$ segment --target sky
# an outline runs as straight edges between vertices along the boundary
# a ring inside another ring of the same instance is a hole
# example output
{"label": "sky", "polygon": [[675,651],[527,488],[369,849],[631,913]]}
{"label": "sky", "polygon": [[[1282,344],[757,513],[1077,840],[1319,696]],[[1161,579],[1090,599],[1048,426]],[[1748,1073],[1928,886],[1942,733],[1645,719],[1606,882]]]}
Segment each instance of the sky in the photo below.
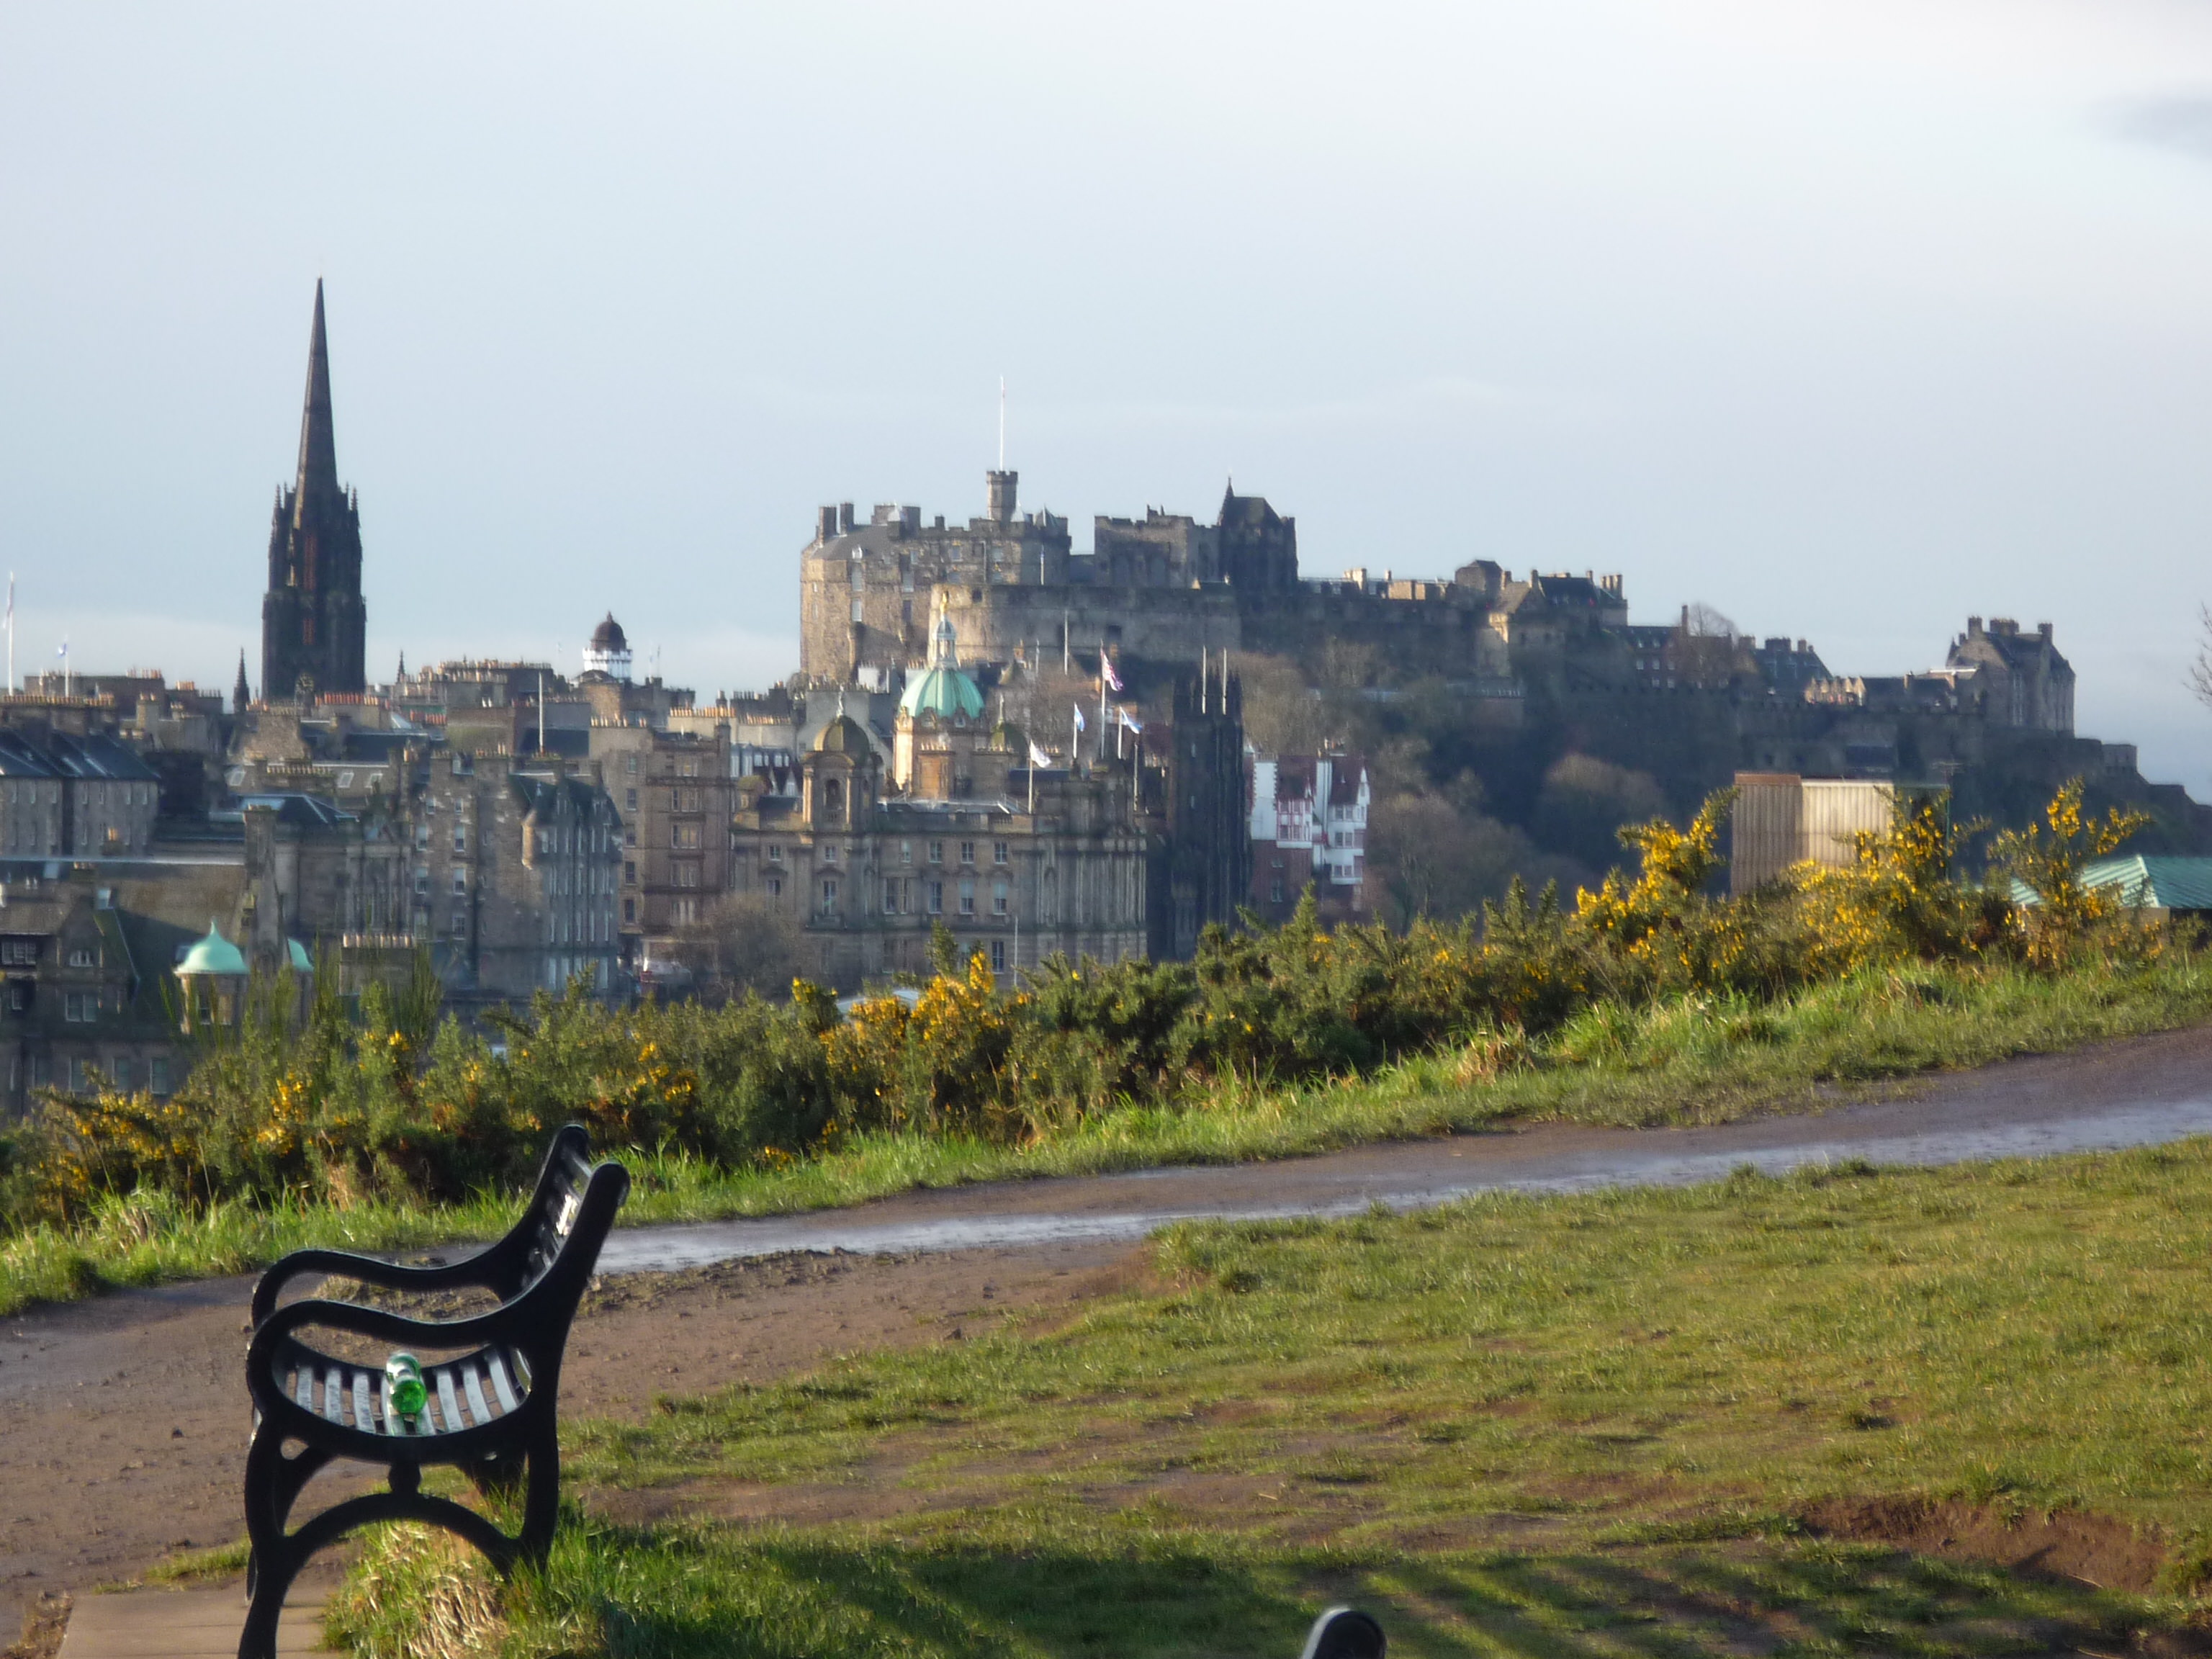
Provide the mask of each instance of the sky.
{"label": "sky", "polygon": [[1980,0],[1532,0],[1518,4],[815,3],[798,5],[0,6],[0,564],[17,574],[17,670],[152,666],[228,688],[241,647],[254,665],[272,496],[294,468],[313,282],[326,280],[340,475],[361,492],[371,674],[458,655],[575,658],[590,626],[611,610],[647,666],[704,692],[766,686],[797,668],[797,560],[820,503],[901,501],[959,520],[981,511],[1002,379],[1023,505],[1068,514],[1083,549],[1093,514],[1213,513],[1226,480],[1297,516],[1304,570],[1442,574],[1477,556],[1515,569],[1619,571],[1638,622],[1705,602],[1753,634],[1808,638],[1838,674],[1932,667],[1970,614],[2055,623],[2086,734],[2141,744],[2145,772],[2212,799],[2212,717],[2185,690],[2212,567],[2212,3]]}

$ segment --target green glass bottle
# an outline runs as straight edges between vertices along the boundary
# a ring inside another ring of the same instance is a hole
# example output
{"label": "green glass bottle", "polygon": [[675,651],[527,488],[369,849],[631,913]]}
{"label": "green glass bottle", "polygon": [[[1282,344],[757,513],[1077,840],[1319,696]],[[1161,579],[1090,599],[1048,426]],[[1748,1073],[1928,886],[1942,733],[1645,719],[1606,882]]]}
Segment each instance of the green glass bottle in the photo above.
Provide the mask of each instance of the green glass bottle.
{"label": "green glass bottle", "polygon": [[386,1363],[387,1395],[390,1411],[411,1427],[427,1405],[428,1393],[420,1364],[413,1354],[402,1352],[393,1353]]}

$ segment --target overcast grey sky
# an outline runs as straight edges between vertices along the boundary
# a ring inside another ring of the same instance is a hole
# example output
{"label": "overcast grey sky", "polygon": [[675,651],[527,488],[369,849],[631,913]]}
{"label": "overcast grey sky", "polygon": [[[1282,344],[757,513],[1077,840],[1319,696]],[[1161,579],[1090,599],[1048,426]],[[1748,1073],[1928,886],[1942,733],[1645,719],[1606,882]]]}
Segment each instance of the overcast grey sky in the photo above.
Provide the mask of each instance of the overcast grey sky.
{"label": "overcast grey sky", "polygon": [[2143,744],[2146,770],[2212,796],[2212,720],[2183,691],[2212,525],[2212,6],[2118,0],[1628,3],[918,5],[0,6],[0,562],[19,572],[19,668],[43,665],[65,633],[80,669],[148,663],[223,684],[257,634],[270,498],[293,465],[313,279],[327,277],[340,472],[362,492],[373,675],[408,657],[566,653],[609,607],[672,678],[706,690],[769,684],[796,666],[796,558],[819,501],[907,501],[960,518],[980,510],[1002,374],[1024,503],[1089,519],[1158,505],[1211,517],[1226,477],[1297,516],[1309,574],[1361,564],[1436,574],[1480,555],[1516,568],[1620,570],[1639,621],[1704,599],[1753,632],[1808,636],[1838,672],[1893,672],[1935,665],[1969,612],[2052,621],[2078,672],[2081,729]]}

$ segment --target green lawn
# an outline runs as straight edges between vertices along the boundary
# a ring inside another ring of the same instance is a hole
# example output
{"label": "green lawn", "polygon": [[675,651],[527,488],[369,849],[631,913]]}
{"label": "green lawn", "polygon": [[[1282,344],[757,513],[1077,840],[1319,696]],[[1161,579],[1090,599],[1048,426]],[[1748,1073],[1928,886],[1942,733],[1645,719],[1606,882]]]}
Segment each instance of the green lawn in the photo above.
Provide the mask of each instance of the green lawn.
{"label": "green lawn", "polygon": [[[1920,969],[1868,974],[1769,1006],[1715,998],[1680,1000],[1637,1010],[1602,1004],[1498,1065],[1495,1045],[1419,1056],[1364,1078],[1295,1089],[1234,1085],[1178,1108],[1126,1108],[1016,1146],[913,1133],[862,1136],[830,1155],[780,1170],[726,1170],[647,1152],[625,1152],[635,1180],[625,1224],[763,1214],[853,1204],[918,1187],[1311,1154],[1363,1142],[1516,1123],[1563,1121],[1631,1127],[1720,1121],[1761,1111],[1814,1109],[1851,1087],[2184,1025],[2212,1018],[2212,958],[2177,954],[2148,969],[2044,977],[2007,969]],[[0,1315],[116,1287],[252,1270],[304,1245],[391,1249],[495,1237],[513,1216],[514,1198],[494,1194],[460,1206],[246,1205],[195,1212],[149,1196],[115,1200],[76,1230],[44,1228],[0,1240]]]}
{"label": "green lawn", "polygon": [[[644,1427],[578,1423],[568,1436],[568,1467],[588,1515],[744,1513],[746,1522],[580,1522],[545,1575],[517,1585],[497,1633],[513,1654],[1284,1654],[1324,1600],[1347,1595],[1376,1607],[1406,1654],[2118,1651],[2136,1629],[2174,1630],[2197,1584],[2212,1451],[2212,1142],[2156,1151],[1927,1172],[1860,1170],[1555,1200],[1497,1196],[1423,1214],[1326,1224],[1177,1228],[1157,1244],[1163,1287],[1106,1300],[1061,1329],[1007,1324],[974,1340],[847,1360],[793,1382],[670,1402]],[[2060,1575],[2038,1580],[1820,1533],[1845,1515],[1929,1516],[2009,1554],[2048,1539]],[[432,1553],[394,1542],[373,1559],[349,1628],[385,1654],[441,1601],[422,1577],[475,1581]]]}

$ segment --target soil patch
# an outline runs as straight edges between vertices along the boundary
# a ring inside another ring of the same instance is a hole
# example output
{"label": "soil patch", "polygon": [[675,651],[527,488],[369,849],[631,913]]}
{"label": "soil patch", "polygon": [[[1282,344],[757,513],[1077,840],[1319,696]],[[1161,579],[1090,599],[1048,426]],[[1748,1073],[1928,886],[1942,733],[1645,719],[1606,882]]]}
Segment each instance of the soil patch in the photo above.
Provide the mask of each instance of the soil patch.
{"label": "soil patch", "polygon": [[[30,1311],[0,1322],[0,1635],[46,1593],[128,1579],[177,1553],[228,1543],[243,1535],[240,1494],[250,1414],[240,1372],[252,1279],[235,1277]],[[888,1257],[846,1255],[787,1256],[605,1279],[586,1299],[573,1332],[562,1383],[563,1415],[641,1420],[659,1395],[700,1395],[738,1382],[766,1382],[811,1369],[839,1352],[919,1346],[991,1329],[1012,1313],[1072,1314],[1085,1299],[1131,1282],[1141,1250],[1115,1243]],[[319,1474],[301,1499],[302,1515],[370,1481]],[[459,1294],[423,1306],[444,1317],[469,1305]]]}
{"label": "soil patch", "polygon": [[2010,1515],[1990,1505],[1911,1497],[1827,1499],[1804,1510],[1802,1520],[1814,1535],[1886,1544],[1914,1553],[1993,1563],[2022,1577],[2068,1579],[2105,1589],[2142,1592],[2154,1589],[2168,1557],[2164,1540],[2116,1517],[2073,1509]]}

